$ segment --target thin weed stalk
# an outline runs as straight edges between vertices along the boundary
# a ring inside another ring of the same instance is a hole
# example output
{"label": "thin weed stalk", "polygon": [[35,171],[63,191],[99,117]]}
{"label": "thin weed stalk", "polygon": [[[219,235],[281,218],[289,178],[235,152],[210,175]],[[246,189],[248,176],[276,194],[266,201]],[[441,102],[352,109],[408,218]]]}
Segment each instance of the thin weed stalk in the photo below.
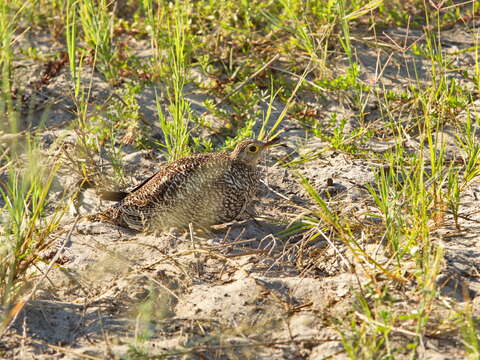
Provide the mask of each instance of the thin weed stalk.
{"label": "thin weed stalk", "polygon": [[[0,129],[7,130],[13,133],[18,132],[18,121],[12,97],[13,93],[12,83],[13,71],[12,67],[13,61],[13,44],[16,40],[15,33],[17,29],[16,25],[19,19],[29,2],[25,2],[14,12],[11,4],[3,0],[0,4],[0,79],[1,83],[0,94],[0,119],[4,119],[0,125]],[[4,127],[7,124],[8,129]]]}
{"label": "thin weed stalk", "polygon": [[84,54],[77,45],[78,37],[78,26],[77,22],[78,12],[78,2],[74,0],[68,0],[67,5],[67,10],[65,20],[65,32],[70,74],[72,80],[73,94],[73,98],[75,103],[78,122],[81,129],[85,129],[87,122],[88,103],[90,98],[93,78],[93,73],[96,61],[96,50],[94,53],[94,57],[92,67],[92,72],[89,86],[87,90],[82,82],[82,74]]}
{"label": "thin weed stalk", "polygon": [[266,115],[263,120],[261,128],[258,135],[258,139],[262,140],[266,138],[269,139],[274,139],[278,137],[282,133],[282,129],[277,131],[277,129],[287,114],[290,108],[294,102],[295,97],[297,93],[304,81],[310,71],[309,68],[311,66],[307,66],[302,74],[299,78],[297,82],[295,87],[277,119],[267,133],[266,129],[271,117],[273,105],[275,98],[281,89],[278,89],[274,94],[273,89],[273,84],[271,87],[270,99]]}

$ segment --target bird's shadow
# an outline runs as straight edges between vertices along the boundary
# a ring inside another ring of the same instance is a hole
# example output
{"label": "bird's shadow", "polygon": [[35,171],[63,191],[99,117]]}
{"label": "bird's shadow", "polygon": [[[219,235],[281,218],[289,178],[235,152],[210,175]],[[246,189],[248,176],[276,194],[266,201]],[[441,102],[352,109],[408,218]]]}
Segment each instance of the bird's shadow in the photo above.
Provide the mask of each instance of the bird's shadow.
{"label": "bird's shadow", "polygon": [[255,219],[251,218],[247,220],[234,222],[215,226],[210,229],[210,233],[205,235],[204,239],[209,238],[209,241],[215,244],[222,244],[226,246],[235,245],[234,248],[239,249],[262,249],[268,242],[278,240],[278,234],[282,233],[286,228],[287,226],[283,224],[277,224],[261,219]]}

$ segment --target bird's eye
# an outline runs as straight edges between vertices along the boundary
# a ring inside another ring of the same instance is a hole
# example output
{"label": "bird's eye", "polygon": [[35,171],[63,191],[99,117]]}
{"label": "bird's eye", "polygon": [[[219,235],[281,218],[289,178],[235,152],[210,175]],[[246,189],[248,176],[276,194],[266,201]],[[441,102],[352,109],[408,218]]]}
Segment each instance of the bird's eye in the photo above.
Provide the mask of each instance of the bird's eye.
{"label": "bird's eye", "polygon": [[254,153],[258,152],[259,148],[259,146],[255,145],[250,145],[249,147],[248,145],[247,151],[253,153]]}

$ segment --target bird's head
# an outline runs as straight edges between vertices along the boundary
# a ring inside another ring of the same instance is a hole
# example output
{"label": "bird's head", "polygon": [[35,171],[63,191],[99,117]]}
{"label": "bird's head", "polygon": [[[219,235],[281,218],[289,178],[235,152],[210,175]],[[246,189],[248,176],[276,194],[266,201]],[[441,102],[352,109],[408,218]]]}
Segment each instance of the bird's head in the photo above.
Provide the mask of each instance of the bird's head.
{"label": "bird's head", "polygon": [[254,167],[258,162],[263,151],[268,147],[278,142],[275,140],[265,142],[258,140],[253,139],[249,139],[243,141],[239,143],[231,154],[231,158],[245,163]]}

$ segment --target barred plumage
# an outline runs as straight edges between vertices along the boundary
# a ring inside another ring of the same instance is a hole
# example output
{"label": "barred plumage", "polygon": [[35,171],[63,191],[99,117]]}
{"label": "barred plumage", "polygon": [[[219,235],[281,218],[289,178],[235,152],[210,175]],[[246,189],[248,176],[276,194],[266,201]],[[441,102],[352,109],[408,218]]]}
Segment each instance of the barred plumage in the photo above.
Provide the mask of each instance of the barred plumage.
{"label": "barred plumage", "polygon": [[187,228],[190,223],[197,227],[206,227],[234,220],[243,212],[254,195],[259,181],[259,177],[257,165],[262,152],[267,146],[272,145],[276,141],[264,142],[250,139],[239,143],[231,153],[215,153],[192,155],[162,166],[156,174],[142,183],[129,193],[119,193],[123,199],[113,206],[101,212],[89,217],[90,220],[107,222],[141,231],[162,231],[173,227],[180,228]]}

